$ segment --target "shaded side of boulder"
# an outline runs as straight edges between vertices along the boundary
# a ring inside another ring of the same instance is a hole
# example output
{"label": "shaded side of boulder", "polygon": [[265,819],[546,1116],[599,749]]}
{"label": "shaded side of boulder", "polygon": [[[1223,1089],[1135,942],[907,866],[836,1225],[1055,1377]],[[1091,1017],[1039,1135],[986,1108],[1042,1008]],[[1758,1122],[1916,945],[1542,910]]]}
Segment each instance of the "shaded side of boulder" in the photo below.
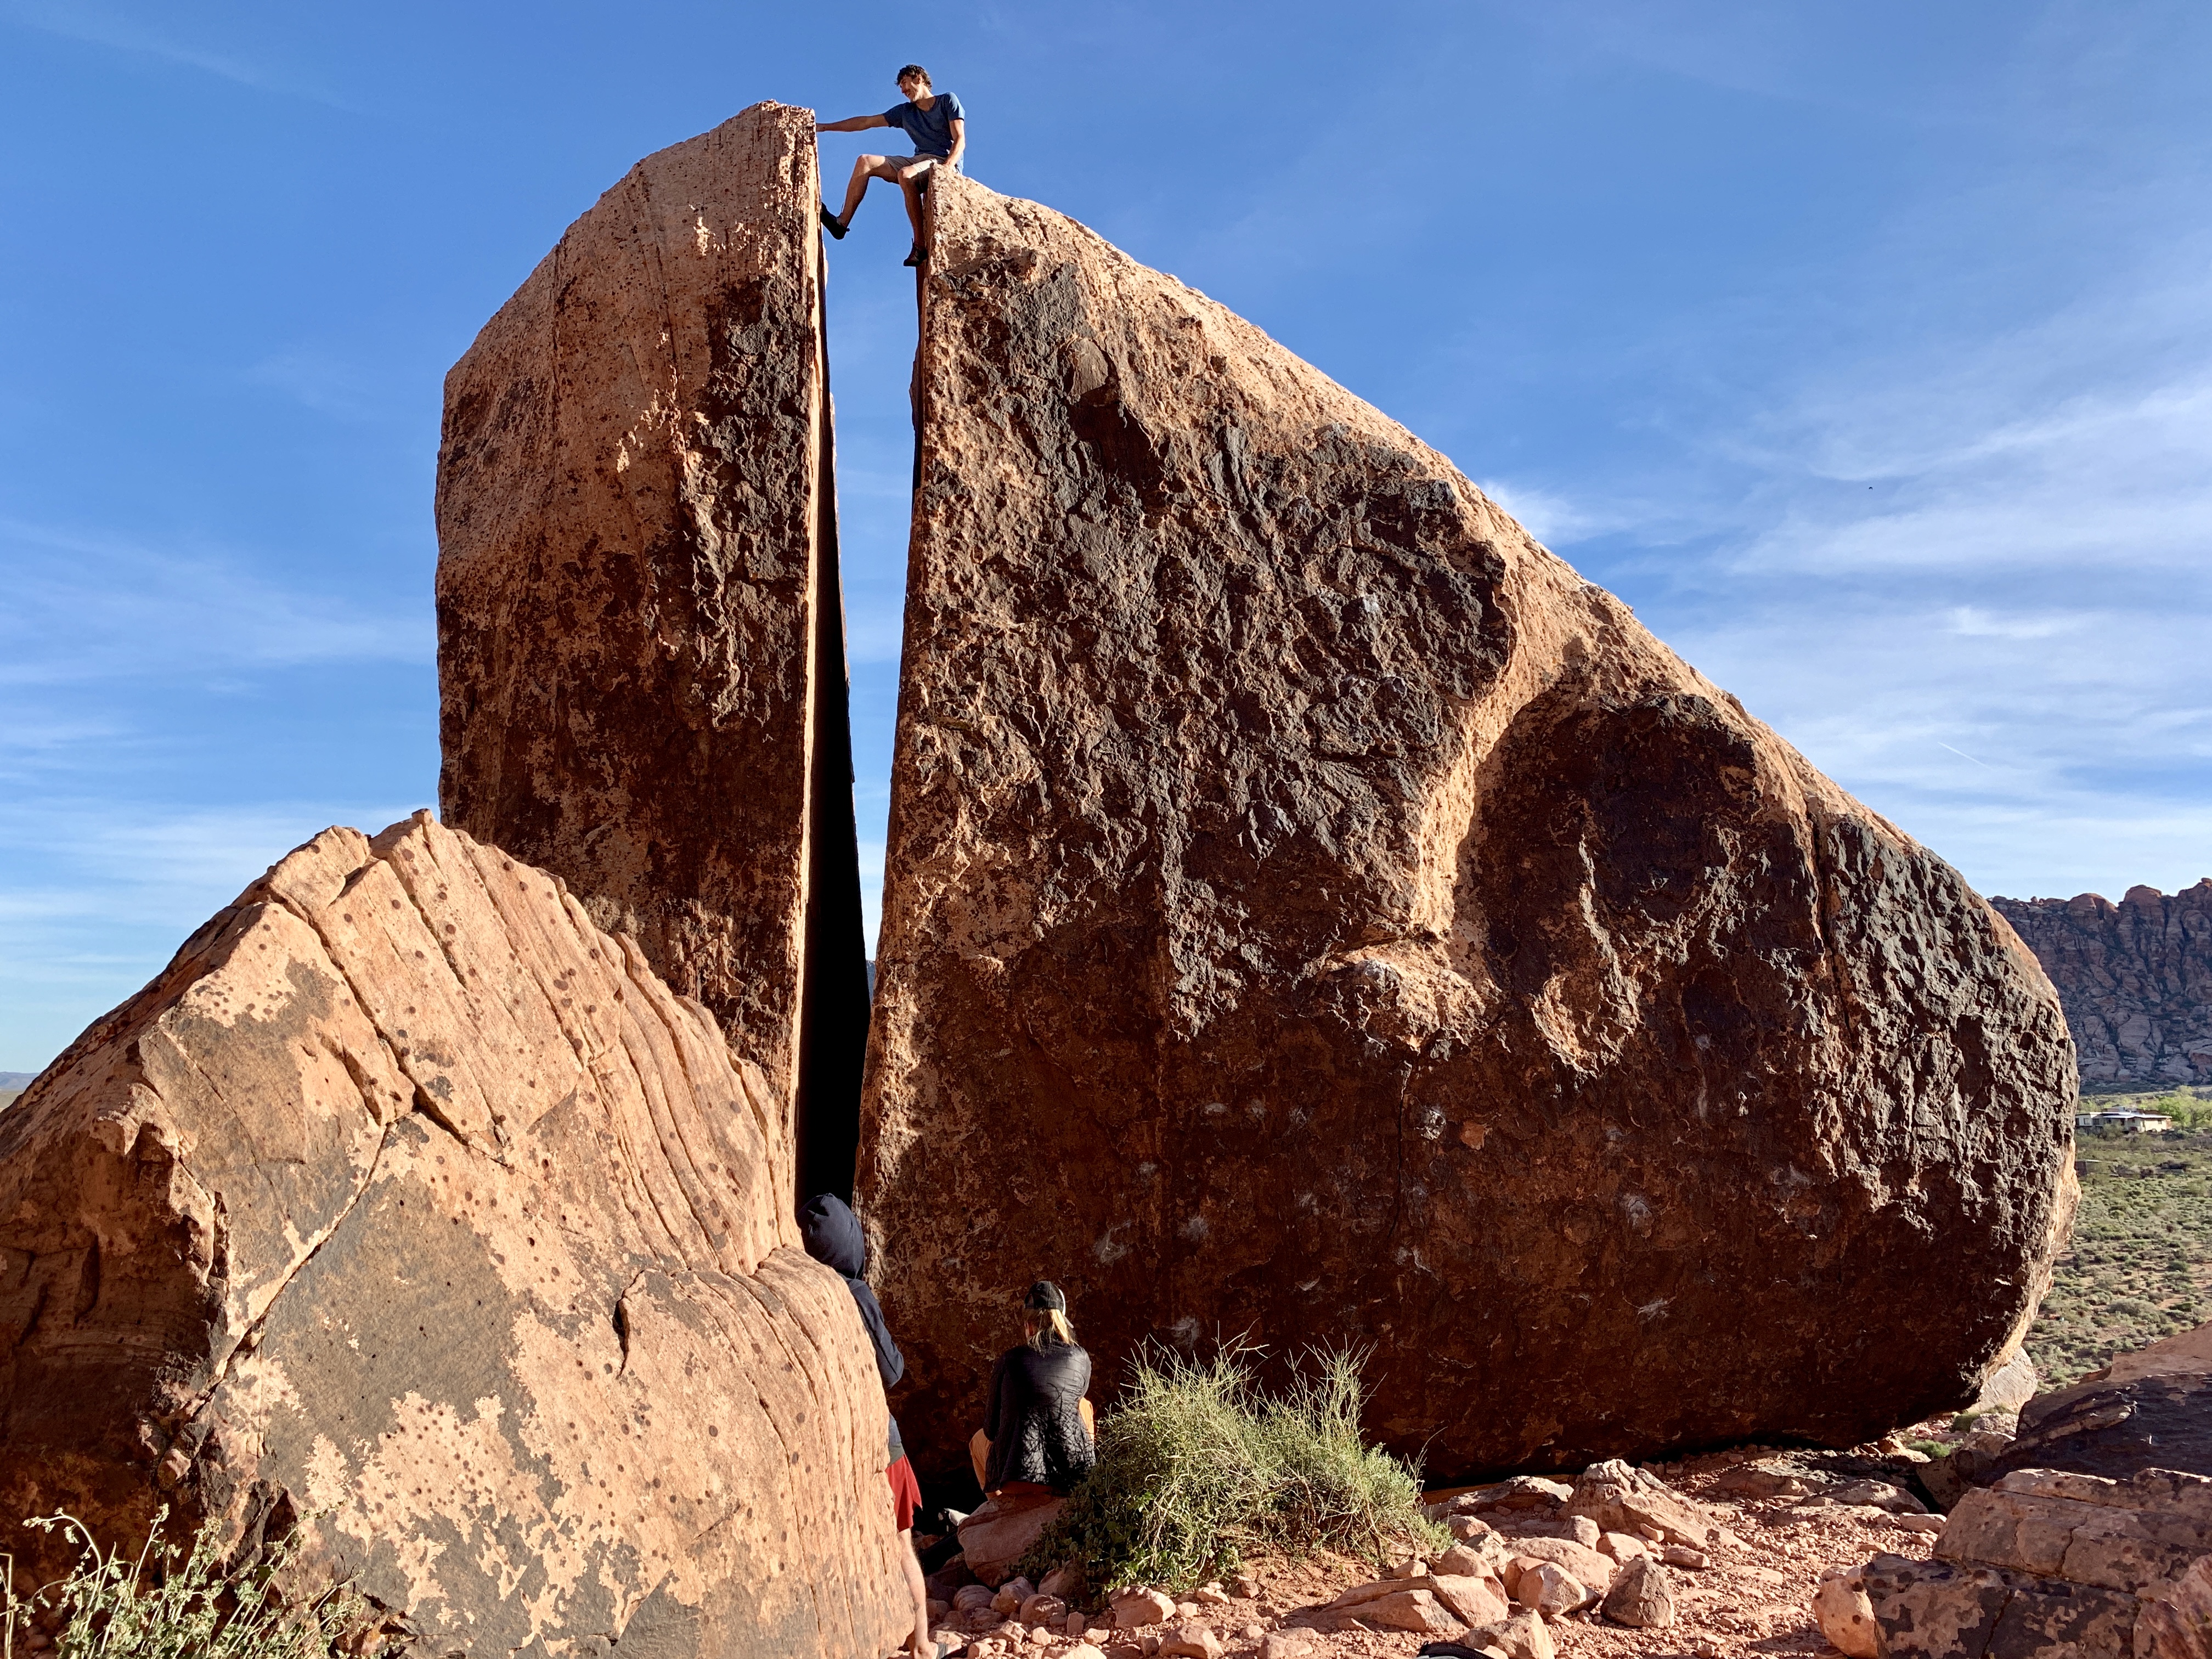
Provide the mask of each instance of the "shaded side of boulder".
{"label": "shaded side of boulder", "polygon": [[106,1543],[133,1543],[161,1504],[241,1535],[301,1523],[314,1561],[392,1611],[429,1653],[585,1652],[586,1638],[684,1658],[742,1651],[879,1654],[910,1624],[883,1480],[887,1413],[867,1337],[844,1283],[799,1248],[789,1123],[757,1067],[734,1060],[706,1010],[669,992],[632,943],[601,933],[556,878],[418,816],[374,839],[335,828],[293,853],[192,937],[152,985],[92,1028],[0,1118],[0,1504],[21,1571],[55,1567],[54,1545],[15,1521],[67,1509]]}
{"label": "shaded side of boulder", "polygon": [[[572,226],[447,375],[437,495],[442,808],[447,823],[563,878],[601,928],[632,935],[672,987],[703,1002],[780,1092],[797,1087],[803,1044],[817,1038],[848,1121],[857,1096],[867,998],[854,830],[811,112],[768,102],[642,161]],[[849,1191],[850,1123],[822,1182]]]}
{"label": "shaded side of boulder", "polygon": [[2169,1468],[2212,1477],[2212,1376],[2201,1372],[2137,1374],[2125,1382],[2087,1382],[2037,1397],[2022,1407],[2016,1437],[1978,1470],[1975,1479],[1984,1484],[2014,1469],[2047,1468],[2124,1480],[2147,1468]]}
{"label": "shaded side of boulder", "polygon": [[917,369],[921,433],[861,1190],[885,1243],[883,1294],[925,1390],[901,1419],[953,1468],[1020,1287],[1042,1273],[1067,1284],[1078,1330],[1108,1376],[1140,1345],[1242,1333],[1281,1354],[1320,1343],[1370,1346],[1376,1431],[1441,1478],[1767,1437],[1844,1444],[1969,1399],[2035,1305],[2070,1207],[2073,1059],[2055,996],[2030,955],[1952,868],[1850,798],[1526,532],[1437,453],[1228,311],[1053,211],[951,178],[940,182]]}

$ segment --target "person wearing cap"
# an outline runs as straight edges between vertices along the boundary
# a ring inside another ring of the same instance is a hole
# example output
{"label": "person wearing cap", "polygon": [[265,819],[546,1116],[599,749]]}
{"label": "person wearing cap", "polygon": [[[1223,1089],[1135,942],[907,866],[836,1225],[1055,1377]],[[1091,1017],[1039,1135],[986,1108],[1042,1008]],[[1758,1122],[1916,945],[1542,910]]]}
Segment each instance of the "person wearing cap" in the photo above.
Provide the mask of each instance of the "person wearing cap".
{"label": "person wearing cap", "polygon": [[1034,1283],[1023,1301],[1024,1340],[1000,1357],[992,1372],[985,1425],[970,1440],[971,1458],[979,1484],[988,1497],[1010,1488],[1042,1488],[1065,1495],[1096,1460],[1093,1411],[1086,1395],[1091,1375],[1091,1357],[1075,1340],[1064,1292],[1048,1280]]}
{"label": "person wearing cap", "polygon": [[[861,1276],[865,1258],[865,1240],[859,1219],[842,1200],[827,1193],[809,1199],[800,1206],[798,1222],[807,1254],[839,1273],[852,1295],[872,1343],[885,1393],[904,1376],[904,1358],[890,1336],[878,1301]],[[915,1605],[916,1622],[907,1643],[907,1652],[919,1659],[943,1659],[946,1648],[930,1640],[927,1584],[911,1537],[915,1515],[921,1502],[918,1482],[906,1453],[896,1417],[890,1417],[886,1471],[908,1587]]]}

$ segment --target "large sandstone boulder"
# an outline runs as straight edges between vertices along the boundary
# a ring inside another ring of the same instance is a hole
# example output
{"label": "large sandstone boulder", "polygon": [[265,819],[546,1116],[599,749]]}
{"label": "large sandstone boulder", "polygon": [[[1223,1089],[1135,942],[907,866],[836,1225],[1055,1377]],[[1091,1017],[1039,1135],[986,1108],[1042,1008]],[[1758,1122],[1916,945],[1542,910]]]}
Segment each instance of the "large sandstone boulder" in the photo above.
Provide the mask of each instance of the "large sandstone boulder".
{"label": "large sandstone boulder", "polygon": [[1940,860],[1849,797],[1492,504],[1449,461],[1223,307],[1050,210],[941,175],[917,367],[921,448],[860,1194],[884,1245],[880,1291],[923,1390],[901,1419],[937,1466],[955,1466],[1023,1288],[1040,1274],[1065,1281],[1103,1383],[1148,1339],[1188,1346],[1243,1334],[1282,1356],[1314,1343],[1369,1347],[1375,1426],[1438,1477],[1784,1434],[1842,1443],[1968,1399],[2033,1309],[2070,1209],[2074,1058],[2051,986],[2008,927]]}
{"label": "large sandstone boulder", "polygon": [[910,1623],[884,1476],[887,1411],[866,1336],[845,1285],[799,1248],[789,1127],[757,1067],[733,1060],[706,1011],[669,993],[633,945],[598,930],[556,879],[420,817],[374,839],[334,828],[286,858],[193,937],[153,984],[86,1033],[0,1120],[0,1517],[33,1584],[53,1546],[14,1523],[67,1508],[105,1541],[129,1541],[162,1502],[246,1529],[303,1522],[316,1559],[399,1615],[427,1654],[578,1655],[880,1654]]}
{"label": "large sandstone boulder", "polygon": [[662,978],[706,1004],[781,1096],[797,1094],[808,1188],[849,1191],[867,998],[856,868],[811,112],[769,102],[641,161],[569,229],[448,374],[437,491],[441,800],[447,823],[563,877],[600,927],[635,936]]}

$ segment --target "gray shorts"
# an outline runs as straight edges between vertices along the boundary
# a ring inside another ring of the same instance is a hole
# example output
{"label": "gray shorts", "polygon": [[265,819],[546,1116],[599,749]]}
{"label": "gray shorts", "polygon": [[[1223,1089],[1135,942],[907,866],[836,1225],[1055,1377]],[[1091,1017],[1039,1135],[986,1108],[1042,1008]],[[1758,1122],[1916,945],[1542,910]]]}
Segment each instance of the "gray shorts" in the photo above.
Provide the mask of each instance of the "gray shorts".
{"label": "gray shorts", "polygon": [[956,172],[959,170],[958,164],[943,157],[917,154],[905,156],[886,156],[878,168],[872,170],[871,176],[896,181],[898,175],[918,164],[923,164],[915,176],[919,179],[938,167],[950,167]]}

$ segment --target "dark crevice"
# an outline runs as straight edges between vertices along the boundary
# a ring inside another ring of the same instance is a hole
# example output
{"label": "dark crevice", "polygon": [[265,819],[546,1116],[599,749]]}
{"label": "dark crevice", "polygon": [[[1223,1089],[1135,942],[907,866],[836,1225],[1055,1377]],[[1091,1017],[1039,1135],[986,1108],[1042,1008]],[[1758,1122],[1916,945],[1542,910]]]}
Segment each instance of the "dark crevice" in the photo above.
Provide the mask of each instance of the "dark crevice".
{"label": "dark crevice", "polygon": [[836,510],[833,428],[829,393],[825,300],[817,326],[820,380],[815,401],[818,437],[812,620],[815,633],[809,714],[811,734],[808,800],[808,861],[794,1115],[799,1197],[827,1192],[851,1199],[859,1147],[860,1088],[868,1027],[870,996],[860,895],[849,700]]}

